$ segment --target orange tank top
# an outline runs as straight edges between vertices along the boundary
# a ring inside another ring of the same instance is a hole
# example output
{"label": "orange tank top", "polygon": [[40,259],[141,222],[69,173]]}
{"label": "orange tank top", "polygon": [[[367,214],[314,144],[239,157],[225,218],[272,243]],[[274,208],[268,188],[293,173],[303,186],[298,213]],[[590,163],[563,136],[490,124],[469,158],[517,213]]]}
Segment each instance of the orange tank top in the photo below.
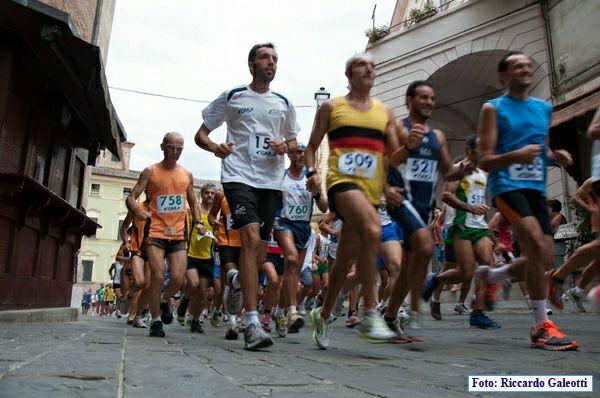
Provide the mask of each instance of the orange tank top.
{"label": "orange tank top", "polygon": [[217,231],[216,237],[219,245],[224,246],[240,247],[241,243],[239,234],[238,230],[233,229],[232,226],[233,222],[230,209],[227,201],[224,196],[221,202],[221,219],[222,225]]}
{"label": "orange tank top", "polygon": [[[144,239],[147,233],[146,229],[147,225],[145,221],[140,220],[134,217],[129,232],[130,242],[133,252],[140,253]],[[142,211],[148,211],[148,207],[145,201],[139,206]]]}
{"label": "orange tank top", "polygon": [[179,165],[172,169],[166,169],[159,163],[151,166],[150,176],[146,189],[146,200],[148,204],[151,215],[148,237],[175,240],[183,240],[187,239],[186,222],[187,191],[191,182],[188,171]]}

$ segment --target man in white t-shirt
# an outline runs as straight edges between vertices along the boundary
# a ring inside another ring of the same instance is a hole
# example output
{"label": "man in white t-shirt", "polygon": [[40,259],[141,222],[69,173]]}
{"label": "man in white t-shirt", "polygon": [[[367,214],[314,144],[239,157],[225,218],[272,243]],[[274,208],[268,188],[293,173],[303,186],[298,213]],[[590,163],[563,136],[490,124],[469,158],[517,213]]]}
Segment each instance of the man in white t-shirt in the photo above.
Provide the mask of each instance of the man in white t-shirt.
{"label": "man in white t-shirt", "polygon": [[[282,95],[270,90],[269,86],[276,73],[278,57],[272,42],[254,45],[248,55],[248,66],[253,78],[251,84],[225,91],[202,111],[203,123],[195,137],[197,145],[222,159],[221,179],[225,195],[232,212],[233,227],[240,232],[241,243],[239,279],[237,270],[228,271],[227,282],[234,294],[241,283],[245,313],[246,329],[244,336],[246,349],[252,350],[272,345],[271,337],[261,329],[256,308],[258,288],[257,263],[265,261],[267,243],[273,224],[275,213],[281,201],[281,184],[285,167],[283,154],[294,152],[297,146],[296,137],[298,130],[294,106]],[[211,131],[225,123],[227,124],[227,142],[218,144],[208,138]]]}

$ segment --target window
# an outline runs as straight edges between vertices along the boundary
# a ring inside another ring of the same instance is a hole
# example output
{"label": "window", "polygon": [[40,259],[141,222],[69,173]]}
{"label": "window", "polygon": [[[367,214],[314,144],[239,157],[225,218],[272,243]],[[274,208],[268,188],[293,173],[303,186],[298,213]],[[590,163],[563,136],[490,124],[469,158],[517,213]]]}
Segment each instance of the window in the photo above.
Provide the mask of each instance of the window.
{"label": "window", "polygon": [[89,282],[92,280],[93,262],[92,260],[82,260],[82,265],[83,269],[82,276],[82,282]]}
{"label": "window", "polygon": [[116,240],[120,241],[121,240],[120,233],[121,228],[124,222],[124,220],[119,220],[117,232],[116,236]]}
{"label": "window", "polygon": [[126,198],[128,197],[132,190],[132,189],[133,188],[125,187],[123,189],[123,197]]}
{"label": "window", "polygon": [[90,195],[95,196],[99,196],[100,194],[100,184],[96,184],[92,183],[91,186]]}

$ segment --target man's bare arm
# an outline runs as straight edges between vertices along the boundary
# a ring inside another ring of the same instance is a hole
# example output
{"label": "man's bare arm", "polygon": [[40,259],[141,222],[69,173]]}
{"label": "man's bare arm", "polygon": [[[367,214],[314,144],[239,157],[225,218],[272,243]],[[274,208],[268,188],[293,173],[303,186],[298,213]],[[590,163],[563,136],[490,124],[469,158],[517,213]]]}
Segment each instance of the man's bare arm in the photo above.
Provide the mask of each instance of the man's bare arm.
{"label": "man's bare arm", "polygon": [[129,211],[131,211],[135,217],[139,218],[144,220],[148,218],[148,214],[145,215],[141,213],[137,201],[140,195],[144,192],[147,187],[151,171],[150,166],[142,171],[135,185],[126,199],[126,205]]}

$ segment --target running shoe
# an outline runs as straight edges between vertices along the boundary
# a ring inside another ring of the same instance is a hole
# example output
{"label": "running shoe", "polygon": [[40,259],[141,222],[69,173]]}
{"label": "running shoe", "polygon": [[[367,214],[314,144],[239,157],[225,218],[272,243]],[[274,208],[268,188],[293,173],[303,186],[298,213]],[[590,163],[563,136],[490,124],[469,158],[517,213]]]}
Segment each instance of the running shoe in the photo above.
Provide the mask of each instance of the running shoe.
{"label": "running shoe", "polygon": [[584,313],[587,311],[583,305],[583,298],[578,292],[575,288],[570,288],[566,293],[567,295],[575,305],[578,311]]}
{"label": "running shoe", "polygon": [[193,319],[192,320],[190,324],[190,331],[193,333],[204,333],[204,331],[202,327],[202,325],[199,320]]}
{"label": "running shoe", "polygon": [[133,322],[132,326],[135,328],[147,328],[146,324],[145,323],[139,316],[135,316],[133,320]]}
{"label": "running shoe", "polygon": [[133,325],[133,318],[129,317],[128,316],[126,323],[128,325]]}
{"label": "running shoe", "polygon": [[291,312],[287,314],[287,329],[288,333],[298,333],[300,329],[304,326],[305,323],[303,318],[296,312]]}
{"label": "running shoe", "polygon": [[219,321],[220,315],[218,312],[214,311],[213,311],[210,317],[210,322],[213,327],[219,327]]}
{"label": "running shoe", "polygon": [[441,304],[439,301],[435,301],[431,300],[430,303],[430,311],[431,315],[434,320],[442,320],[441,309]]}
{"label": "running shoe", "polygon": [[479,328],[484,329],[497,329],[501,328],[501,324],[492,320],[488,317],[482,312],[477,313],[476,310],[470,314],[469,320],[470,326]]}
{"label": "running shoe", "polygon": [[562,296],[564,292],[563,286],[562,282],[561,282],[553,277],[554,271],[546,271],[547,289],[547,297],[551,304],[557,308],[562,310],[564,306],[562,300]]}
{"label": "running shoe", "polygon": [[393,341],[397,336],[387,325],[379,313],[375,310],[370,310],[364,314],[358,328],[358,335],[362,338],[372,343],[385,343]]}
{"label": "running shoe", "polygon": [[464,315],[469,314],[469,311],[465,304],[462,303],[460,304],[455,305],[454,310],[454,312],[458,315]]}
{"label": "running shoe", "polygon": [[408,324],[408,323],[410,319],[410,314],[403,305],[398,309],[397,318],[399,320],[399,324],[401,329],[404,330]]}
{"label": "running shoe", "polygon": [[265,330],[267,332],[271,332],[270,320],[270,313],[263,313],[263,315],[261,321],[261,325],[264,331]]}
{"label": "running shoe", "polygon": [[302,316],[305,316],[307,314],[305,304],[304,302],[303,302],[298,305],[298,314]]}
{"label": "running shoe", "polygon": [[306,301],[305,308],[307,312],[312,310],[314,308],[315,304],[315,300],[312,298],[311,298]]}
{"label": "running shoe", "polygon": [[431,273],[429,274],[428,274],[424,282],[422,289],[421,295],[422,299],[426,302],[428,302],[433,294],[439,283],[436,278],[437,274],[438,273]]}
{"label": "running shoe", "polygon": [[162,302],[161,301],[160,306],[161,316],[160,314],[161,319],[164,324],[171,324],[173,320],[173,315],[170,307],[168,303],[166,302]]}
{"label": "running shoe", "polygon": [[344,316],[343,308],[344,308],[345,295],[341,293],[337,296],[332,313],[335,317],[340,317]]}
{"label": "running shoe", "polygon": [[179,305],[177,309],[177,321],[182,325],[186,324],[185,323],[185,317],[189,303],[189,299],[187,297],[183,297],[181,300]]}
{"label": "running shoe", "polygon": [[531,328],[531,347],[544,349],[554,351],[560,351],[575,350],[580,346],[577,342],[568,338],[558,328],[551,320],[547,320],[538,327]]}
{"label": "running shoe", "polygon": [[346,319],[345,324],[344,326],[347,328],[353,328],[357,326],[360,322],[358,315],[356,312],[352,312],[350,316]]}
{"label": "running shoe", "polygon": [[276,316],[274,317],[275,321],[276,331],[279,337],[286,337],[288,329],[287,321],[286,316]]}
{"label": "running shoe", "polygon": [[403,330],[410,342],[420,342],[424,341],[422,334],[422,329],[420,317],[418,313],[412,313],[405,327],[403,327]]}
{"label": "running shoe", "polygon": [[310,313],[310,318],[313,329],[312,338],[314,343],[319,349],[323,350],[327,349],[329,345],[329,341],[330,323],[322,318],[321,313],[321,307],[313,309]]}
{"label": "running shoe", "polygon": [[227,303],[227,309],[230,314],[236,314],[240,311],[242,304],[242,294],[241,287],[238,281],[239,272],[237,270],[234,272],[229,272],[227,275],[227,281],[229,288]]}
{"label": "running shoe", "polygon": [[240,333],[243,333],[246,329],[246,325],[244,321],[240,319],[239,319],[237,323],[237,328]]}
{"label": "running shoe", "polygon": [[226,340],[237,340],[238,338],[238,333],[237,326],[235,325],[229,325],[226,332],[225,337]]}
{"label": "running shoe", "polygon": [[411,341],[401,328],[400,325],[400,318],[396,318],[392,320],[386,320],[384,319],[388,327],[391,331],[395,333],[395,337],[390,341],[395,344],[399,344],[410,343]]}
{"label": "running shoe", "polygon": [[156,321],[151,324],[150,329],[149,335],[152,337],[159,337],[163,338],[165,337],[165,333],[163,327],[163,322],[161,321]]}
{"label": "running shoe", "polygon": [[256,324],[252,323],[246,326],[244,333],[245,350],[255,350],[266,347],[271,346],[273,342],[270,336],[260,327]]}

